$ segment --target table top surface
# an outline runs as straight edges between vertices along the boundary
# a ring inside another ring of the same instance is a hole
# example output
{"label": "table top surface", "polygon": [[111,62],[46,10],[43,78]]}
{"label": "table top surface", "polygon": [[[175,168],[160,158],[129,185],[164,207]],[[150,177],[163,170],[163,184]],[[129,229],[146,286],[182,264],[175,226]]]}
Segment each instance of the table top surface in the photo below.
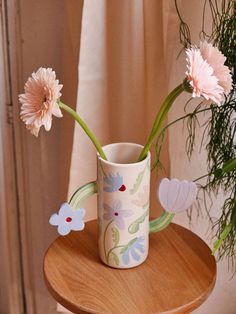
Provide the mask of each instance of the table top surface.
{"label": "table top surface", "polygon": [[103,264],[98,257],[96,220],[86,223],[85,231],[77,232],[71,232],[67,237],[58,237],[51,245],[45,255],[44,264],[44,273],[46,285],[55,299],[69,310],[75,313],[139,314],[158,313],[189,313],[203,303],[214,287],[216,275],[216,263],[209,248],[200,238],[190,231],[178,225],[172,223],[163,231],[150,235],[150,246],[149,255],[146,261],[138,267],[130,269],[113,269]]}

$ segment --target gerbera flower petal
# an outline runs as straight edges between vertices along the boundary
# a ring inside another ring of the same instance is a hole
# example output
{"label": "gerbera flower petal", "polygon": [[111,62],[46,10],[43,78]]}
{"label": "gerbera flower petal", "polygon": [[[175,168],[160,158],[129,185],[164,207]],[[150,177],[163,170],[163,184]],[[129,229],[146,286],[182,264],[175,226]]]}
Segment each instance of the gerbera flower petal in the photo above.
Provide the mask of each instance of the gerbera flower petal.
{"label": "gerbera flower petal", "polygon": [[38,137],[38,135],[40,128],[35,126],[34,124],[29,124],[31,125],[27,125],[26,127],[31,133],[32,134],[37,137]]}
{"label": "gerbera flower petal", "polygon": [[63,117],[62,113],[58,105],[56,104],[55,104],[52,110],[52,114],[59,118]]}
{"label": "gerbera flower petal", "polygon": [[21,110],[20,115],[22,120],[28,127],[27,127],[31,132],[33,134],[37,136],[40,128],[44,126],[46,131],[49,131],[51,129],[52,119],[52,115],[55,115],[57,117],[62,117],[62,114],[57,102],[61,95],[60,91],[62,86],[56,78],[55,72],[50,68],[39,68],[37,72],[32,73],[32,75],[27,81],[24,88],[25,93],[19,95],[19,100],[21,104]]}
{"label": "gerbera flower petal", "polygon": [[203,96],[206,100],[210,100],[219,105],[223,99],[224,94],[228,94],[232,86],[232,80],[230,72],[227,66],[223,65],[226,59],[224,55],[217,48],[206,42],[201,43],[199,48],[193,46],[186,50],[187,59],[187,69],[186,73],[188,82],[192,88],[192,97],[198,97]]}
{"label": "gerbera flower petal", "polygon": [[211,43],[207,43],[206,41],[200,43],[200,50],[201,54],[208,64],[213,68],[214,74],[218,79],[218,84],[224,89],[224,93],[227,95],[230,91],[232,87],[232,79],[229,68],[228,67],[224,65],[226,58],[221,52],[218,48],[214,47]]}

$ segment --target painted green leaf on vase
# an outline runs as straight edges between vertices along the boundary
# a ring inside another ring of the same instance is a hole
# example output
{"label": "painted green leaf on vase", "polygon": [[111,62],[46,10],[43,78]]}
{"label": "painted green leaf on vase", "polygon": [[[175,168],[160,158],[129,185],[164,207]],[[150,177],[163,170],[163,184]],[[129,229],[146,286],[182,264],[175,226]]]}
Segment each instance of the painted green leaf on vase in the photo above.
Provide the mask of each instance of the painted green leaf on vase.
{"label": "painted green leaf on vase", "polygon": [[143,171],[139,173],[135,183],[133,186],[134,187],[130,190],[130,194],[132,194],[132,195],[136,193],[138,190],[140,186],[145,173],[145,168]]}
{"label": "painted green leaf on vase", "polygon": [[119,243],[120,237],[119,230],[117,228],[113,227],[112,230],[112,237],[114,245],[115,246],[117,246]]}
{"label": "painted green leaf on vase", "polygon": [[148,216],[149,212],[149,210],[146,210],[144,214],[143,214],[137,219],[132,223],[130,225],[128,229],[129,233],[134,234],[132,233],[136,233],[139,229],[141,223],[142,224],[147,216]]}
{"label": "painted green leaf on vase", "polygon": [[119,266],[119,259],[117,255],[113,252],[110,253],[110,254],[115,265],[118,266]]}
{"label": "painted green leaf on vase", "polygon": [[130,189],[130,193],[131,195],[135,194],[138,190],[142,182],[145,172],[150,169],[149,161],[148,161],[144,169],[144,170],[139,173],[135,183],[134,184],[132,189]]}

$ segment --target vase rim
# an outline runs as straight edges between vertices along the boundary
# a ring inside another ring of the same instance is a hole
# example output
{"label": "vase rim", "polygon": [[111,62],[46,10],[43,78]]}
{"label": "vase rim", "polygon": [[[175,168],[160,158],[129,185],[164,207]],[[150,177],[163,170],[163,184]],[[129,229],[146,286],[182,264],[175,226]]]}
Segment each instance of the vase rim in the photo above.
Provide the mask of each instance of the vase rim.
{"label": "vase rim", "polygon": [[[125,163],[118,163],[103,159],[100,155],[101,154],[97,153],[97,158],[102,162],[106,164],[111,166],[128,167],[135,167],[135,166],[144,164],[147,160],[149,160],[151,155],[149,151],[146,157],[146,158],[141,161],[137,162]],[[109,148],[120,146],[124,146],[140,148],[140,153],[144,146],[140,144],[129,142],[119,142],[115,143],[112,143],[102,146],[103,149],[110,147]]]}

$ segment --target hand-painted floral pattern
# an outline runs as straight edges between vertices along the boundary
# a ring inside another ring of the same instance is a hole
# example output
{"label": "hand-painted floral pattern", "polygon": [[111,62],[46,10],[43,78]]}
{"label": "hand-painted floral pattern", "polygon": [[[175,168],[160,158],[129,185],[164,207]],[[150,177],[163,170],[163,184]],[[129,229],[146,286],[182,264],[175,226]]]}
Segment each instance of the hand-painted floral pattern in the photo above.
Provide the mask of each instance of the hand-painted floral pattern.
{"label": "hand-painted floral pattern", "polygon": [[140,253],[143,254],[145,253],[144,245],[142,243],[145,239],[145,237],[144,236],[140,236],[130,241],[127,246],[126,246],[122,249],[120,253],[124,255],[122,255],[122,260],[125,265],[128,265],[130,261],[130,255],[135,261],[139,261],[141,257]]}
{"label": "hand-painted floral pattern", "polygon": [[67,203],[63,203],[65,204],[62,204],[58,213],[59,214],[55,213],[50,217],[49,223],[54,226],[58,226],[57,230],[60,235],[67,235],[72,230],[76,231],[83,230],[84,228],[84,223],[83,219],[85,212],[86,211],[82,208],[78,209],[80,210],[75,210]]}
{"label": "hand-painted floral pattern", "polygon": [[128,230],[130,234],[138,232],[141,224],[143,224],[147,216],[148,218],[149,214],[149,208],[147,208],[145,212],[139,217],[129,225]]}
{"label": "hand-painted floral pattern", "polygon": [[132,203],[140,207],[144,208],[144,209],[148,207],[149,203],[149,196],[148,198],[149,194],[148,187],[146,184],[143,188],[143,192],[138,193],[138,195],[137,199],[133,200],[132,199]]}
{"label": "hand-painted floral pattern", "polygon": [[140,172],[139,173],[133,186],[132,189],[130,189],[129,193],[132,195],[134,195],[139,189],[144,178],[146,170],[150,170],[150,162],[149,160],[146,164],[145,168]]}
{"label": "hand-painted floral pattern", "polygon": [[123,218],[132,216],[133,212],[134,211],[128,210],[123,210],[121,209],[122,205],[121,201],[116,201],[113,206],[114,207],[111,207],[108,205],[104,203],[103,205],[104,209],[103,219],[108,220],[113,220],[116,225],[119,229],[124,229],[125,227],[125,219]]}
{"label": "hand-painted floral pattern", "polygon": [[107,186],[104,187],[104,191],[108,192],[112,192],[119,191],[124,192],[126,190],[126,186],[123,183],[123,177],[118,173],[114,174],[109,174],[104,176],[104,180],[107,185]]}

